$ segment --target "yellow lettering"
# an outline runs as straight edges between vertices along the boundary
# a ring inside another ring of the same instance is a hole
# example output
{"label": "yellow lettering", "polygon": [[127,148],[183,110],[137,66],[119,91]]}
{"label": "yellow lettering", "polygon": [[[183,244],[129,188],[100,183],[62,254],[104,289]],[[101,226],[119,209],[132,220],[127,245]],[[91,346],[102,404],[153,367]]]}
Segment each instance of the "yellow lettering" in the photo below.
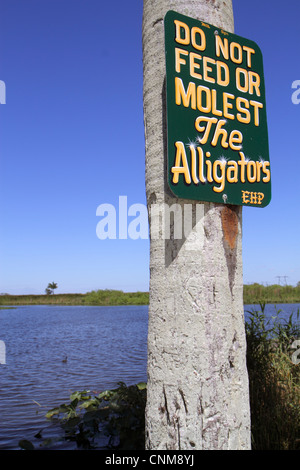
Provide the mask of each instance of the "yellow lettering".
{"label": "yellow lettering", "polygon": [[[251,160],[250,160],[247,165],[247,178],[250,183],[255,183],[256,181],[256,172],[257,174],[256,167],[256,162]],[[251,171],[252,168],[252,173]]]}
{"label": "yellow lettering", "polygon": [[[242,190],[242,200],[244,204],[248,204],[249,203],[257,205],[261,205],[262,201],[264,198],[264,193],[259,192],[255,192],[245,191]],[[250,200],[249,198],[250,196]]]}
{"label": "yellow lettering", "polygon": [[263,172],[264,172],[266,176],[263,178],[263,182],[268,183],[270,180],[270,169],[266,168],[270,166],[270,162],[266,161],[263,164]]}
{"label": "yellow lettering", "polygon": [[229,43],[227,38],[223,38],[219,35],[215,35],[215,49],[217,57],[223,56],[225,60],[229,60],[229,55],[233,62],[241,64],[243,60],[243,51],[247,52],[246,53],[247,61],[247,65],[250,69],[252,66],[252,54],[255,54],[255,50],[250,47],[246,46],[241,47],[238,43],[232,42],[229,49]]}
{"label": "yellow lettering", "polygon": [[179,180],[179,175],[183,173],[185,181],[187,184],[191,184],[191,178],[188,165],[187,158],[184,145],[182,142],[178,141],[176,143],[175,141],[176,150],[175,165],[172,167],[171,172],[173,173],[173,177],[172,182],[175,184],[177,184]]}
{"label": "yellow lettering", "polygon": [[252,101],[251,99],[250,103],[254,108],[254,122],[255,126],[259,126],[259,109],[261,109],[263,108],[263,104],[255,101]]}
{"label": "yellow lettering", "polygon": [[227,93],[223,93],[223,113],[224,117],[232,120],[236,117],[235,116],[229,113],[228,110],[229,109],[233,109],[233,104],[228,101],[229,99],[233,99],[235,98],[234,95]]}
{"label": "yellow lettering", "polygon": [[215,83],[215,79],[213,77],[209,77],[208,73],[212,72],[212,68],[207,64],[209,63],[214,64],[216,63],[214,59],[207,57],[203,57],[203,73],[204,73],[203,77],[204,81],[210,82],[211,83]]}
{"label": "yellow lettering", "polygon": [[190,82],[187,90],[186,92],[182,81],[179,77],[175,77],[175,101],[177,105],[181,105],[181,102],[185,108],[191,106],[192,109],[196,109],[196,88],[195,83],[191,82]]}
{"label": "yellow lettering", "polygon": [[191,156],[191,170],[193,183],[197,184],[199,183],[199,179],[197,178],[196,171],[196,150],[194,145],[192,145],[190,146]]}
{"label": "yellow lettering", "polygon": [[218,110],[217,107],[217,93],[215,89],[213,89],[212,91],[211,89],[212,103],[212,114],[216,115],[221,117],[223,115],[221,110]]}
{"label": "yellow lettering", "polygon": [[[176,28],[176,32],[175,41],[180,44],[184,45],[188,45],[190,42],[190,34],[189,27],[184,23],[178,20],[176,20],[174,21]],[[184,36],[183,38],[181,34],[182,30],[184,32]]]}
{"label": "yellow lettering", "polygon": [[[207,174],[207,181],[211,183],[214,181],[212,175],[212,162],[208,160],[206,160]],[[210,152],[206,152],[206,156],[208,159],[211,155]]]}
{"label": "yellow lettering", "polygon": [[257,175],[256,180],[258,182],[260,182],[261,176],[261,170],[263,166],[263,162],[261,161],[256,161],[256,171]]}
{"label": "yellow lettering", "polygon": [[[218,61],[216,62],[217,68],[217,81],[218,85],[225,86],[226,86],[229,84],[230,80],[229,68],[228,68],[227,64],[224,63],[220,61]],[[222,79],[222,69],[225,73],[224,74],[224,79]]]}
{"label": "yellow lettering", "polygon": [[215,38],[216,54],[218,58],[219,56],[220,58],[221,52],[225,60],[228,60],[229,58],[229,47],[228,39],[226,38],[224,38],[224,42],[220,35],[215,35]]}
{"label": "yellow lettering", "polygon": [[[225,177],[226,161],[223,162],[219,160],[216,160],[213,165],[213,177],[215,182],[220,183],[220,185],[219,187],[213,186],[213,190],[216,192],[221,192],[224,190],[225,184]],[[218,166],[221,170],[221,176],[218,175]]]}
{"label": "yellow lettering", "polygon": [[259,74],[255,72],[249,71],[249,93],[252,95],[255,88],[256,95],[259,97],[261,96],[260,89],[259,90],[260,84],[260,78]]}
{"label": "yellow lettering", "polygon": [[[212,105],[211,102],[211,96],[210,89],[206,87],[199,85],[197,88],[197,106],[199,110],[200,111],[204,113],[210,113]],[[206,97],[206,106],[203,105],[203,92],[205,93]]]}
{"label": "yellow lettering", "polygon": [[242,200],[244,204],[248,204],[250,202],[248,198],[250,194],[250,192],[248,191],[243,191],[242,189]]}
{"label": "yellow lettering", "polygon": [[229,140],[229,145],[232,150],[241,150],[242,146],[243,139],[243,135],[240,131],[236,130],[234,130],[230,133]]}
{"label": "yellow lettering", "polygon": [[[194,48],[198,50],[202,51],[206,49],[206,38],[205,34],[201,29],[197,27],[193,27],[191,31],[191,41]],[[197,35],[199,35],[200,39],[200,45],[196,40]]]}
{"label": "yellow lettering", "polygon": [[247,46],[243,46],[243,50],[245,50],[247,54],[247,65],[250,69],[252,65],[251,58],[251,54],[255,54],[255,53],[254,49],[251,48]]}
{"label": "yellow lettering", "polygon": [[233,160],[229,160],[231,161],[228,161],[227,174],[227,181],[230,183],[237,183],[238,181],[238,165],[236,161]]}
{"label": "yellow lettering", "polygon": [[245,156],[243,152],[239,152],[239,154],[241,158],[242,159],[238,161],[238,165],[240,165],[241,169],[241,178],[240,178],[242,183],[245,183],[245,167],[247,166],[247,162],[245,158]]}
{"label": "yellow lettering", "polygon": [[[249,102],[248,100],[244,98],[238,97],[236,101],[236,105],[238,113],[237,112],[237,117],[238,121],[246,124],[250,123],[251,119],[251,115],[249,110],[248,112],[249,106]],[[242,105],[243,104],[247,109],[243,108]]]}
{"label": "yellow lettering", "polygon": [[[202,113],[210,113],[218,117],[223,117],[232,120],[237,119],[240,123],[249,124],[252,120],[257,128],[260,124],[260,109],[263,109],[263,104],[254,100],[248,101],[246,98],[238,97],[236,99],[234,95],[226,92],[218,93],[216,89],[210,89],[202,85],[197,85],[190,81],[186,89],[181,78],[175,76],[175,103],[180,106],[189,107],[193,109],[197,109]],[[191,58],[192,75],[198,79],[201,75],[196,73],[195,69],[200,67],[194,60],[202,56],[192,53]],[[234,112],[229,111],[234,110]]]}
{"label": "yellow lettering", "polygon": [[257,193],[255,192],[251,192],[250,195],[250,203],[252,204],[256,204],[258,203],[257,198]]}
{"label": "yellow lettering", "polygon": [[186,60],[183,58],[181,58],[181,54],[182,55],[188,56],[188,51],[182,49],[176,48],[175,49],[175,69],[177,73],[180,73],[181,71],[181,65],[186,65]]}
{"label": "yellow lettering", "polygon": [[204,154],[202,148],[198,146],[197,148],[198,152],[199,162],[199,178],[202,183],[205,183],[206,181],[203,170],[204,161],[203,156],[204,158]]}
{"label": "yellow lettering", "polygon": [[221,137],[221,146],[224,148],[228,148],[228,143],[226,140],[228,135],[227,131],[222,127],[226,124],[226,121],[224,120],[219,120],[216,127],[214,134],[213,140],[211,141],[211,145],[214,146],[216,146],[218,142],[220,135]]}
{"label": "yellow lettering", "polygon": [[[212,125],[213,124],[217,123],[218,119],[216,118],[212,118],[201,116],[200,116],[196,119],[195,123],[195,127],[198,132],[204,132],[204,134],[200,140],[199,138],[199,142],[202,144],[206,144]],[[202,121],[206,122],[207,124],[205,127],[199,125]]]}
{"label": "yellow lettering", "polygon": [[[243,53],[242,48],[238,43],[232,42],[230,45],[230,54],[231,60],[235,63],[239,64],[242,63],[243,59]],[[238,53],[237,58],[235,55],[235,51],[239,52]]]}
{"label": "yellow lettering", "polygon": [[258,204],[261,204],[263,199],[264,199],[264,194],[260,192],[258,194],[257,192]]}
{"label": "yellow lettering", "polygon": [[195,63],[195,59],[202,60],[202,56],[196,53],[190,53],[190,74],[193,78],[202,79],[202,75],[199,73],[195,72],[195,69],[200,69],[200,64],[196,62]]}
{"label": "yellow lettering", "polygon": [[[238,90],[244,93],[248,92],[249,85],[248,80],[248,71],[242,68],[238,67],[236,70],[236,86]],[[243,76],[243,78],[244,84],[241,83],[241,76]]]}

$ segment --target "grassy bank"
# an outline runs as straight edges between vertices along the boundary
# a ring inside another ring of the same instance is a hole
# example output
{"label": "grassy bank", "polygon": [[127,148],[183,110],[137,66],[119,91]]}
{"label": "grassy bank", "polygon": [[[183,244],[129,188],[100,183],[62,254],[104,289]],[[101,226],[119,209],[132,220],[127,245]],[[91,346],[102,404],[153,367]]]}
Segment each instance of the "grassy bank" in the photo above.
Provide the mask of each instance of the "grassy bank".
{"label": "grassy bank", "polygon": [[85,297],[85,304],[88,305],[125,305],[148,305],[149,301],[149,294],[146,292],[136,292],[130,293],[117,290],[98,290],[87,293]]}
{"label": "grassy bank", "polygon": [[251,418],[252,449],[261,450],[300,450],[300,374],[298,342],[300,336],[299,311],[291,315],[288,320],[282,320],[279,313],[273,322],[265,316],[264,310],[265,306],[263,304],[252,312],[250,318],[246,325],[247,353],[247,366],[249,378],[249,383]]}
{"label": "grassy bank", "polygon": [[300,303],[300,285],[295,287],[287,285],[283,286],[279,285],[274,285],[264,286],[257,283],[253,283],[255,284],[245,285],[243,295],[244,300],[244,304],[259,304],[260,302],[276,304],[274,303]]}
{"label": "grassy bank", "polygon": [[[123,305],[148,305],[149,301],[149,296],[148,292],[136,292],[130,293],[119,290],[97,290],[82,294],[66,294],[44,295],[0,295],[0,305],[100,305],[104,306]],[[266,286],[256,283],[249,285],[245,285],[243,294],[244,304],[259,304],[260,302],[276,304],[281,303],[300,303],[300,287],[274,285]]]}
{"label": "grassy bank", "polygon": [[143,292],[125,293],[123,291],[115,290],[99,290],[81,294],[65,294],[43,295],[0,295],[0,305],[9,305],[7,306],[16,305],[100,305],[104,306],[123,305],[147,305],[149,301],[148,293]]}
{"label": "grassy bank", "polygon": [[59,305],[80,305],[84,304],[85,294],[58,294],[54,295],[0,295],[0,305],[52,305],[50,304]]}

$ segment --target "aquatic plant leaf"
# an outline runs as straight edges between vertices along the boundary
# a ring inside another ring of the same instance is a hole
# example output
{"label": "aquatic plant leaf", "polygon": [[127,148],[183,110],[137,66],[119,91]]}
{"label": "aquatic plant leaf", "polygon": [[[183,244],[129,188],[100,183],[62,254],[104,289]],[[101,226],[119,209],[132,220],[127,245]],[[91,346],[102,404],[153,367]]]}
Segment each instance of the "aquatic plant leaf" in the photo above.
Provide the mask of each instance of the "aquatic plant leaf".
{"label": "aquatic plant leaf", "polygon": [[59,415],[60,411],[60,409],[61,408],[57,407],[55,408],[54,408],[48,411],[45,415],[45,416],[47,419],[51,419],[53,416],[58,415]]}
{"label": "aquatic plant leaf", "polygon": [[19,441],[19,445],[22,449],[27,450],[33,450],[35,449],[34,446],[29,440],[24,439]]}
{"label": "aquatic plant leaf", "polygon": [[139,390],[143,390],[147,388],[147,383],[143,382],[141,382],[136,385]]}

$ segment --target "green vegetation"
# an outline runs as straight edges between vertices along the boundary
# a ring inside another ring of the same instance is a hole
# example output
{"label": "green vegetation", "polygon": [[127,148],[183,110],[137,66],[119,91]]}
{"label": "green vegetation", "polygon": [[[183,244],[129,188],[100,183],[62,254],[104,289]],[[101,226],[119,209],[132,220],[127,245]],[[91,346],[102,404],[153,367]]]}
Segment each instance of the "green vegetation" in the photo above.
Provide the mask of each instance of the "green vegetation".
{"label": "green vegetation", "polygon": [[[296,341],[300,339],[299,310],[296,315],[296,322],[293,313],[287,321],[281,318],[280,309],[275,318],[267,318],[264,312],[266,304],[260,303],[260,310],[249,311],[250,317],[246,324],[247,352],[247,361],[250,397],[252,450],[300,450],[300,379],[299,354]],[[146,383],[128,386],[121,382],[118,388],[92,396],[89,391],[75,392],[70,397],[70,403],[61,405],[49,411],[45,416],[53,423],[60,424],[64,436],[46,442],[42,442],[42,431],[35,436],[38,442],[36,446],[31,442],[24,439],[18,443],[22,449],[30,449],[53,446],[59,440],[75,443],[77,448],[86,449],[103,449],[140,450],[144,449],[145,425]]]}
{"label": "green vegetation", "polygon": [[45,293],[48,295],[54,294],[54,290],[58,288],[57,283],[53,282],[52,283],[48,283],[48,285],[46,289],[45,288]]}
{"label": "green vegetation", "polygon": [[254,304],[259,304],[260,302],[276,304],[277,303],[300,303],[300,283],[295,287],[288,285],[274,285],[264,286],[257,283],[249,285],[244,285],[243,297],[245,305]]}
{"label": "green vegetation", "polygon": [[[12,295],[6,294],[0,295],[0,305],[48,305],[52,304],[59,305],[100,305],[104,306],[131,305],[148,305],[149,301],[149,292],[124,292],[120,290],[97,290],[89,292],[85,294],[64,294],[48,295],[52,292],[49,286],[46,290],[49,293],[45,295]],[[249,285],[245,285],[243,294],[245,305],[253,304],[257,304],[261,301],[274,304],[281,303],[300,303],[300,282],[296,287],[285,285],[287,286],[275,285],[265,286],[256,283]]]}
{"label": "green vegetation", "polygon": [[260,310],[250,311],[250,319],[246,324],[247,352],[247,364],[249,379],[252,443],[252,449],[257,450],[300,450],[300,368],[297,347],[297,342],[300,338],[299,309],[296,315],[296,322],[293,314],[286,320],[281,319],[281,313],[279,309],[275,318],[267,319],[264,312],[266,304],[260,303]]}
{"label": "green vegetation", "polygon": [[10,295],[6,294],[0,296],[0,305],[52,305],[50,304],[59,305],[80,305],[84,304],[85,294],[67,294],[45,295]]}
{"label": "green vegetation", "polygon": [[100,305],[104,306],[125,305],[147,305],[149,301],[149,296],[147,292],[124,293],[123,291],[115,290],[98,290],[82,294],[67,294],[45,295],[11,295],[5,294],[0,296],[0,305]]}
{"label": "green vegetation", "polygon": [[85,295],[85,304],[88,305],[143,305],[147,305],[149,302],[149,296],[147,292],[124,293],[123,291],[115,290],[99,290],[90,292]]}
{"label": "green vegetation", "polygon": [[[76,447],[82,449],[105,449],[130,450],[143,449],[145,436],[145,415],[146,393],[146,383],[140,383],[136,385],[127,386],[121,381],[117,389],[105,391],[93,397],[88,391],[73,393],[70,397],[70,403],[61,405],[47,412],[45,417],[53,423],[59,423],[64,433],[63,437],[51,439],[41,443],[39,447],[52,447],[59,440],[76,443]],[[22,449],[31,450],[35,448],[34,444],[27,440],[20,440],[19,445]],[[39,440],[43,438],[40,431],[35,437]]]}

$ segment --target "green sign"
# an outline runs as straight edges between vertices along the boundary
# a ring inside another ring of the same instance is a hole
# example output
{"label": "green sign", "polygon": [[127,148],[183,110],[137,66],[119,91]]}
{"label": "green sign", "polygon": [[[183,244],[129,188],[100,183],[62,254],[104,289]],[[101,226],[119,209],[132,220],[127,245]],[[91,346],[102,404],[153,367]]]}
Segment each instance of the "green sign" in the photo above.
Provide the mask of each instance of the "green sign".
{"label": "green sign", "polygon": [[165,17],[166,84],[167,96],[168,181],[171,191],[179,198],[237,205],[264,207],[270,202],[271,196],[270,169],[264,80],[262,54],[256,43],[201,21],[184,16],[170,10]]}

